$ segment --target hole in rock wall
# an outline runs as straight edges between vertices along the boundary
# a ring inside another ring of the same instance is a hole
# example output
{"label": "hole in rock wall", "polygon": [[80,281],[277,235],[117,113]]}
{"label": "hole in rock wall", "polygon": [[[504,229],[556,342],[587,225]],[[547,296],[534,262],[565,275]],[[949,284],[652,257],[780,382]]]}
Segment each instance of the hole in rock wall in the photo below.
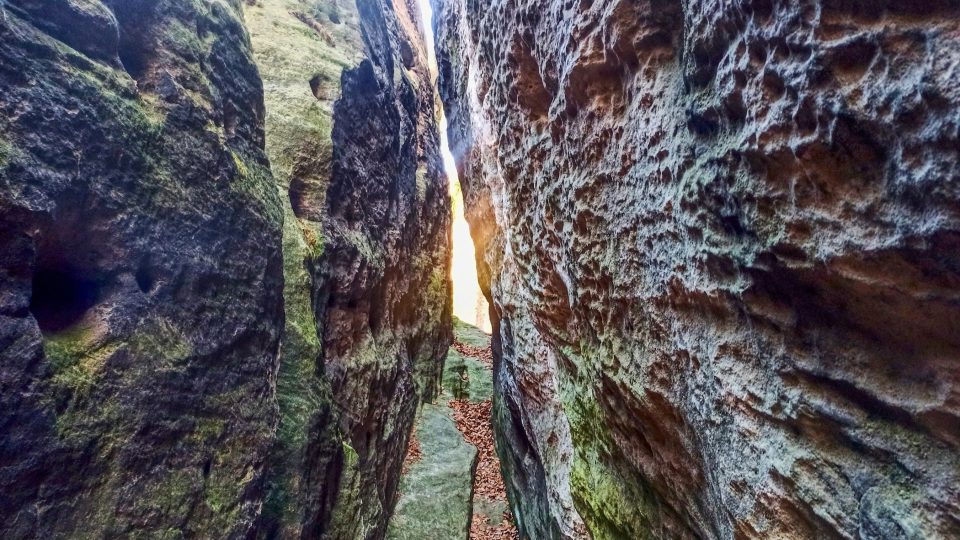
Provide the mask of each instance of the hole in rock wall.
{"label": "hole in rock wall", "polygon": [[121,45],[119,53],[120,60],[125,70],[135,80],[139,81],[145,76],[148,66],[146,55],[133,46],[126,47]]}
{"label": "hole in rock wall", "polygon": [[157,53],[156,45],[150,41],[151,32],[146,31],[154,14],[152,10],[145,10],[140,2],[121,2],[112,4],[111,8],[117,20],[119,32],[119,38],[118,55],[124,69],[135,81],[142,83],[148,74],[151,64]]}
{"label": "hole in rock wall", "polygon": [[135,277],[139,290],[145,294],[151,294],[159,282],[159,276],[156,269],[150,266],[149,262],[143,262],[135,274]]}
{"label": "hole in rock wall", "polygon": [[76,272],[63,269],[40,268],[33,277],[30,311],[37,321],[42,332],[47,333],[57,332],[68,328],[81,320],[88,310],[96,304],[100,296],[102,284],[94,280],[88,279]]}
{"label": "hole in rock wall", "polygon": [[91,215],[68,203],[58,207],[59,220],[35,238],[36,255],[32,277],[29,309],[43,334],[53,334],[70,329],[82,321],[88,313],[107,297],[110,278],[99,267],[103,257],[98,238],[94,238],[88,226],[82,220],[96,221]]}
{"label": "hole in rock wall", "polygon": [[[438,127],[440,134],[443,163],[448,182],[453,212],[451,230],[451,277],[453,288],[453,314],[458,318],[481,329],[487,333],[491,332],[488,304],[480,288],[478,279],[474,245],[468,223],[465,218],[465,207],[454,156],[451,151],[447,135],[447,120],[440,103],[441,114]],[[420,0],[420,8],[424,19],[425,39],[432,79],[436,80],[438,72],[434,46],[432,11],[429,0]]]}
{"label": "hole in rock wall", "polygon": [[321,85],[323,81],[323,78],[321,74],[316,74],[310,79],[309,83],[312,93],[318,100],[322,99],[323,95],[321,91],[322,89]]}

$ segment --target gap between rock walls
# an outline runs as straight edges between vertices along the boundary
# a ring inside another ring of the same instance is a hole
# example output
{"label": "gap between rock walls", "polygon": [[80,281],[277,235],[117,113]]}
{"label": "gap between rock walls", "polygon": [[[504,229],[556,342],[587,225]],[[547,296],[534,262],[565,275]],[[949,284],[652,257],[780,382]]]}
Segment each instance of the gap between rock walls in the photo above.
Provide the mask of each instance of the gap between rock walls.
{"label": "gap between rock walls", "polygon": [[[394,540],[432,538],[466,538],[477,540],[519,538],[508,503],[494,446],[491,409],[493,396],[492,352],[490,346],[488,306],[479,285],[476,268],[474,244],[464,214],[464,205],[455,163],[448,144],[443,106],[438,100],[440,146],[453,205],[451,273],[454,321],[454,342],[445,360],[441,394],[433,402],[424,404],[418,414],[405,458],[397,508],[392,518],[387,537]],[[433,78],[437,76],[434,48],[432,10],[427,0],[419,1],[426,51]]]}

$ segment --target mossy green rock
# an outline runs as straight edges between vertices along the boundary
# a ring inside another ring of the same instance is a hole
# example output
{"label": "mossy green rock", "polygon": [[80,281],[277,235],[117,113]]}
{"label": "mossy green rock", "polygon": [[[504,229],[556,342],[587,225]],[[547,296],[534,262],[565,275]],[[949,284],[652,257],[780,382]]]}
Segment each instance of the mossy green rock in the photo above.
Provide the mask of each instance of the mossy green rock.
{"label": "mossy green rock", "polygon": [[[417,79],[426,76],[425,65],[413,61],[401,85],[383,76],[399,57],[399,49],[420,37],[390,30],[409,13],[395,13],[378,3],[329,0],[259,0],[244,7],[255,56],[264,81],[266,112],[266,148],[284,205],[285,298],[287,327],[281,346],[277,390],[281,415],[278,446],[268,473],[268,505],[263,513],[268,529],[290,536],[361,538],[382,536],[393,503],[402,455],[419,398],[439,386],[439,371],[449,334],[448,279],[445,270],[446,241],[442,236],[446,198],[441,186],[432,121],[432,93],[418,91]],[[387,204],[397,213],[387,223],[380,212]],[[418,141],[413,147],[397,144],[397,140]],[[429,110],[431,116],[421,119],[421,110]],[[413,293],[416,299],[399,301]]]}
{"label": "mossy green rock", "polygon": [[491,336],[475,326],[465,322],[458,318],[454,317],[453,321],[454,329],[454,333],[458,341],[466,344],[472,347],[487,348],[491,346]]}
{"label": "mossy green rock", "polygon": [[264,463],[272,447],[278,419],[273,383],[283,319],[281,238],[282,210],[263,149],[262,93],[238,1],[49,1],[19,0],[0,3],[0,363],[4,370],[0,401],[0,537],[9,538],[52,537],[99,538],[247,537],[257,526],[264,493]]}
{"label": "mossy green rock", "polygon": [[[436,396],[441,383],[441,371],[450,341],[449,204],[434,115],[435,101],[422,38],[416,24],[420,16],[409,3],[385,3],[369,0],[356,1],[356,15],[341,1],[332,28],[328,2],[303,3],[321,8],[310,25],[327,44],[326,32],[341,52],[353,42],[338,31],[357,20],[363,40],[362,60],[345,70],[327,57],[319,57],[321,75],[340,68],[338,96],[332,107],[331,156],[328,179],[301,181],[294,166],[289,191],[294,215],[322,233],[323,251],[307,263],[314,282],[314,311],[320,327],[326,374],[330,381],[344,439],[357,454],[356,466],[344,470],[328,536],[332,538],[382,538],[395,503],[403,457],[419,403]],[[315,97],[321,104],[331,101],[326,75],[315,81]]]}
{"label": "mossy green rock", "polygon": [[472,514],[472,504],[473,474],[476,466],[477,450],[466,442],[452,419],[452,410],[444,405],[425,404],[418,418],[416,432],[423,457],[410,465],[409,471],[403,476],[400,485],[400,497],[386,537],[391,540],[416,540],[430,538],[455,540],[467,538]]}
{"label": "mossy green rock", "polygon": [[443,378],[443,388],[445,394],[455,399],[469,399],[477,402],[491,399],[493,394],[493,383],[491,370],[477,359],[459,354],[452,347],[448,353],[444,367]]}
{"label": "mossy green rock", "polygon": [[[283,245],[285,326],[281,342],[276,390],[281,418],[266,473],[267,491],[259,532],[266,537],[317,537],[328,528],[344,465],[344,447],[329,382],[323,374],[323,352],[318,333],[321,326],[313,309],[314,280],[307,267],[323,253],[323,233],[320,215],[298,216],[291,204],[291,185],[302,187],[308,184],[322,205],[332,160],[332,108],[338,93],[340,72],[356,63],[361,47],[357,22],[346,13],[339,32],[339,47],[325,41],[317,30],[307,24],[304,2],[288,0],[265,0],[245,4],[245,17],[251,36],[254,55],[264,82],[266,148],[284,209]],[[311,81],[318,77],[334,83],[325,100],[314,94]],[[328,22],[318,30],[334,26]],[[297,198],[298,205],[308,203]]]}
{"label": "mossy green rock", "polygon": [[[382,537],[395,499],[400,462],[420,398],[436,391],[450,334],[449,284],[446,274],[448,208],[433,120],[433,99],[422,49],[401,58],[421,41],[407,7],[376,2],[195,0],[7,0],[0,5],[0,381],[0,537],[167,538]],[[259,72],[243,14],[259,43]]]}

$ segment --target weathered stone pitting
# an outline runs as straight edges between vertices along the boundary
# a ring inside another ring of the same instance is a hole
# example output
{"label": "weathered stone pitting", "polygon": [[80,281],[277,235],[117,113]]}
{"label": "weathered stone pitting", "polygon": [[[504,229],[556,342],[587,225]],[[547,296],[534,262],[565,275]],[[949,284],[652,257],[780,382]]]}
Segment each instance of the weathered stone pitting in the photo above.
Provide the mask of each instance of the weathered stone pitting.
{"label": "weathered stone pitting", "polygon": [[581,520],[595,537],[885,537],[952,536],[958,534],[957,372],[951,359],[960,354],[957,267],[960,97],[951,81],[958,75],[957,6],[949,2],[669,2],[437,2],[440,84],[484,285],[494,311],[499,452],[520,526],[533,538],[581,537]]}

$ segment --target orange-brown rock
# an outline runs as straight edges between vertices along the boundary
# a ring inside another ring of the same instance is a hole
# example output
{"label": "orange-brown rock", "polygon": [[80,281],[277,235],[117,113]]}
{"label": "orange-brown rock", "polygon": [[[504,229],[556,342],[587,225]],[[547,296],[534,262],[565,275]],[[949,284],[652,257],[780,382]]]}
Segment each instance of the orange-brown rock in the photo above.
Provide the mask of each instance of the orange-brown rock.
{"label": "orange-brown rock", "polygon": [[950,1],[611,0],[484,2],[436,1],[441,88],[478,255],[479,273],[493,310],[498,448],[518,525],[531,538],[696,538],[945,538],[960,535],[960,97],[960,6]]}

